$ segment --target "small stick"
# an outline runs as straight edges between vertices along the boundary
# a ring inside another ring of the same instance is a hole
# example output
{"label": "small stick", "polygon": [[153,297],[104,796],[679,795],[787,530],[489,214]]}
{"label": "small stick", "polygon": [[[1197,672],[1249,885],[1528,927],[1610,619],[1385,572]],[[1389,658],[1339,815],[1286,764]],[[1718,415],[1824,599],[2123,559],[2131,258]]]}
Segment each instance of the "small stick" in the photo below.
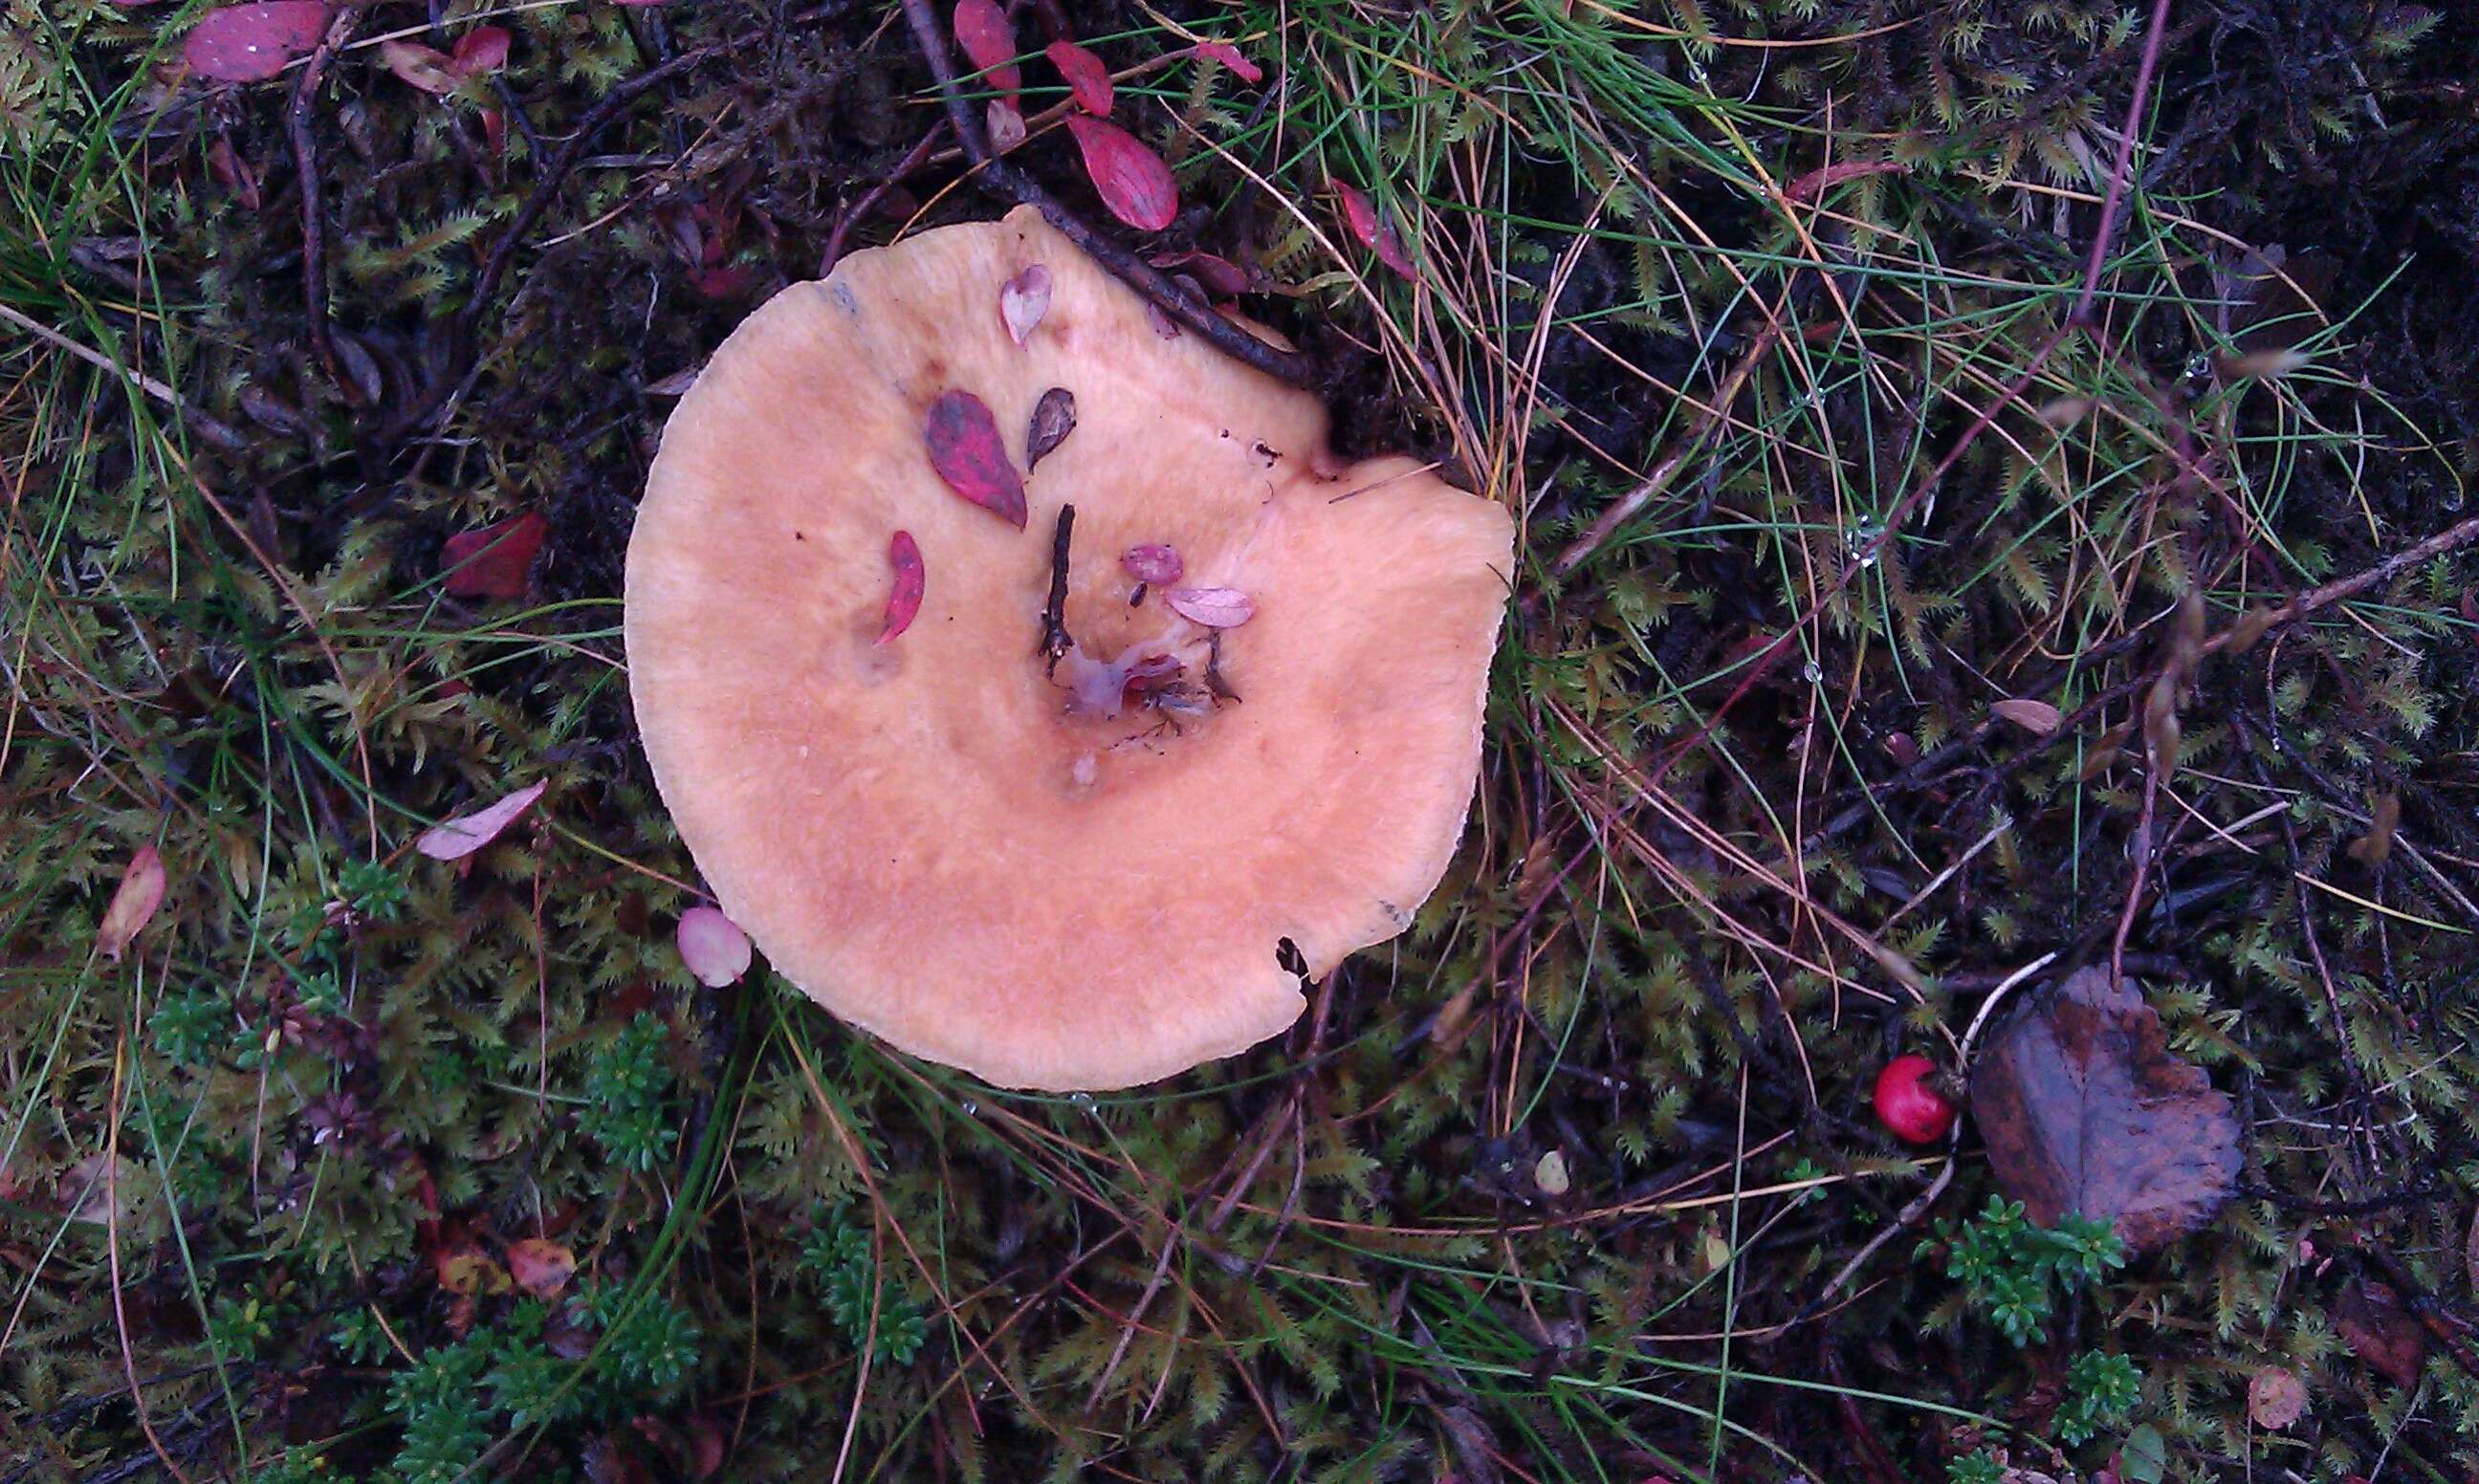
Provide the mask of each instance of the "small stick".
{"label": "small stick", "polygon": [[1038,652],[1045,659],[1045,675],[1055,675],[1056,663],[1073,644],[1063,626],[1063,608],[1066,597],[1073,525],[1075,511],[1073,505],[1063,503],[1060,509],[1054,535],[1049,592],[1042,618],[1042,630]]}
{"label": "small stick", "polygon": [[899,184],[926,162],[948,125],[942,118],[936,122],[892,169],[847,208],[834,224],[821,258],[818,272],[821,277],[830,274],[842,257],[846,239],[853,228],[862,219]]}
{"label": "small stick", "polygon": [[296,80],[287,108],[287,131],[301,193],[303,292],[312,345],[322,367],[331,376],[339,374],[328,325],[321,187],[315,145],[311,132],[311,114],[328,64],[357,25],[363,6],[353,2],[338,11],[319,43]]}
{"label": "small stick", "polygon": [[1102,266],[1224,353],[1259,371],[1295,386],[1310,387],[1316,381],[1315,369],[1306,356],[1276,347],[1216,313],[1207,302],[1183,293],[1166,274],[1076,217],[1035,181],[994,154],[979,121],[959,93],[947,40],[928,0],[903,0],[904,11],[955,130],[983,183],[993,192],[1035,208],[1046,221]]}

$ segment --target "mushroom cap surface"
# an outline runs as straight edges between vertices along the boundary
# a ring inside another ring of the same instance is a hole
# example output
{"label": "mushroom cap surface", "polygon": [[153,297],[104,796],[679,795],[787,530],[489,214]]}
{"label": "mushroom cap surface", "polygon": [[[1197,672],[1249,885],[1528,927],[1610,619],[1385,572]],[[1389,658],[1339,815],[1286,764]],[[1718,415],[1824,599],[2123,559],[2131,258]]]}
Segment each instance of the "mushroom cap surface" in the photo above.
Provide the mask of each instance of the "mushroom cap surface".
{"label": "mushroom cap surface", "polygon": [[[1245,1048],[1286,1028],[1305,1003],[1278,945],[1294,943],[1312,977],[1404,930],[1447,867],[1476,785],[1487,676],[1513,570],[1508,514],[1393,455],[1328,476],[1323,406],[1183,334],[1162,335],[1147,305],[1026,208],[1001,221],[949,226],[845,258],[829,279],[785,288],[721,345],[669,421],[626,553],[625,634],[636,717],[660,793],[721,905],[790,981],[831,1011],[902,1049],[1014,1087],[1101,1089],[1150,1081]],[[1128,547],[1166,543],[1182,553],[1185,585],[1234,587],[1254,601],[1254,617],[1221,633],[1219,673],[1241,699],[1183,718],[1077,715],[1036,653],[1061,503],[1076,506],[1065,628],[1102,660],[1172,633],[1193,647],[1205,634],[1135,587],[1118,557]],[[1059,386],[1075,396],[1077,428],[1024,477],[1031,521],[1022,530],[944,485],[924,449],[927,411],[951,389],[986,402],[1019,473],[1035,402]],[[882,645],[892,532],[911,533],[926,566],[926,599],[907,631]],[[1037,262],[1052,274],[1052,302],[1023,346],[1013,343],[997,307],[1002,284]]]}

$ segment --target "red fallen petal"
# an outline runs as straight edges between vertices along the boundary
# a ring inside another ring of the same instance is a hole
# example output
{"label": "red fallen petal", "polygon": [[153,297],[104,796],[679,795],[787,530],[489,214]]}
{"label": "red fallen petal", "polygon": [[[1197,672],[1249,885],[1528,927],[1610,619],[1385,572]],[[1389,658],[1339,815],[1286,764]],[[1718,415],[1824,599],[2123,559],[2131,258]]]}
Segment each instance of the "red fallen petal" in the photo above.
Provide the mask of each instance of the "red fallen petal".
{"label": "red fallen petal", "polygon": [[926,580],[924,562],[914,538],[907,531],[898,530],[891,539],[888,558],[893,576],[881,634],[875,642],[883,645],[904,632],[914,620],[923,602]]}
{"label": "red fallen petal", "polygon": [[1226,258],[1203,251],[1186,251],[1157,256],[1151,259],[1153,266],[1166,269],[1183,269],[1194,276],[1211,294],[1223,299],[1233,298],[1250,290],[1250,280],[1245,270]]}
{"label": "red fallen petal", "polygon": [[442,555],[446,591],[454,597],[515,600],[525,595],[529,569],[549,531],[549,521],[539,514],[529,513],[475,530],[458,533],[446,541]]}
{"label": "red fallen petal", "polygon": [[166,887],[166,873],[156,848],[142,844],[132,857],[99,924],[96,936],[96,952],[117,963],[125,950],[160,908]]}
{"label": "red fallen petal", "polygon": [[443,822],[418,837],[414,845],[420,855],[449,862],[468,857],[487,846],[539,799],[549,784],[542,780],[511,793],[481,809]]}
{"label": "red fallen petal", "polygon": [[1199,42],[1194,49],[1197,55],[1220,64],[1249,85],[1253,86],[1263,83],[1264,71],[1230,43],[1217,41]]}
{"label": "red fallen petal", "polygon": [[1106,118],[1111,115],[1114,103],[1114,90],[1107,66],[1096,54],[1071,40],[1062,39],[1050,42],[1044,53],[1066,81],[1076,105],[1093,115]]}
{"label": "red fallen petal", "polygon": [[215,81],[241,83],[262,81],[278,75],[294,59],[315,49],[327,22],[327,6],[320,0],[264,0],[260,3],[234,5],[208,13],[184,39],[183,55],[192,69]]}
{"label": "red fallen petal", "polygon": [[1382,263],[1406,279],[1417,279],[1417,273],[1391,220],[1382,217],[1367,194],[1356,187],[1337,181],[1334,186],[1341,200],[1347,226],[1362,244],[1374,250]]}
{"label": "red fallen petal", "polygon": [[713,907],[698,906],[683,912],[677,928],[677,945],[684,963],[701,984],[713,988],[727,987],[747,973],[754,954],[749,936],[726,914]]}
{"label": "red fallen petal", "polygon": [[1000,310],[1003,323],[1015,345],[1023,345],[1046,313],[1051,300],[1053,282],[1046,266],[1035,263],[1003,284],[1000,296]]}
{"label": "red fallen petal", "polygon": [[506,29],[495,26],[476,27],[459,38],[452,51],[450,64],[460,77],[468,78],[496,72],[506,65],[513,37]]}
{"label": "red fallen petal", "polygon": [[1910,166],[1904,162],[1846,162],[1825,166],[1799,176],[1781,189],[1785,200],[1797,202],[1812,199],[1825,190],[1848,180],[1884,173],[1908,174]]}
{"label": "red fallen petal", "polygon": [[953,13],[953,28],[957,40],[975,69],[1005,96],[1010,98],[1022,88],[1021,70],[1014,63],[1018,50],[1011,21],[995,0],[958,0]]}
{"label": "red fallen petal", "polygon": [[950,390],[932,405],[925,425],[925,443],[932,464],[941,478],[958,494],[1022,529],[1027,524],[1027,505],[1021,479],[1009,461],[989,408],[970,393]]}
{"label": "red fallen petal", "polygon": [[380,48],[382,62],[398,79],[422,91],[437,96],[452,92],[461,79],[448,56],[429,46],[399,40],[388,40]]}
{"label": "red fallen petal", "polygon": [[1253,601],[1243,593],[1228,587],[1191,587],[1175,589],[1164,595],[1164,601],[1178,615],[1213,628],[1236,627],[1248,622],[1254,611]]}
{"label": "red fallen petal", "polygon": [[1184,561],[1174,548],[1162,544],[1144,544],[1129,548],[1121,554],[1120,563],[1126,574],[1141,582],[1159,585],[1176,583],[1184,572]]}
{"label": "red fallen petal", "polygon": [[1106,206],[1124,223],[1143,231],[1160,231],[1169,226],[1177,215],[1178,192],[1169,167],[1152,149],[1116,125],[1072,113],[1065,121],[1081,149],[1086,167]]}
{"label": "red fallen petal", "polygon": [[504,157],[506,138],[506,121],[501,110],[495,108],[485,108],[477,111],[487,148],[495,161]]}

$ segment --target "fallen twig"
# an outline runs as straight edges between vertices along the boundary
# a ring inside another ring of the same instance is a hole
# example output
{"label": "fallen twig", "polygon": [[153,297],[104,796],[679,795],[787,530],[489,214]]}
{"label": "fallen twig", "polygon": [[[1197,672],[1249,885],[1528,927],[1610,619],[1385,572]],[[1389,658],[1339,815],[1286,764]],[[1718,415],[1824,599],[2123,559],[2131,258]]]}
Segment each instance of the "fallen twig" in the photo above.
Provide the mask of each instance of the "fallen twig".
{"label": "fallen twig", "polygon": [[948,126],[943,119],[936,122],[889,172],[877,182],[838,217],[823,251],[817,272],[822,277],[831,273],[841,259],[847,235],[901,182],[925,163]]}
{"label": "fallen twig", "polygon": [[236,451],[247,446],[249,440],[241,431],[188,403],[170,385],[118,362],[5,305],[0,305],[0,320],[13,325],[81,360],[118,376],[142,393],[166,404],[183,423],[196,430],[203,440],[227,451]]}
{"label": "fallen twig", "polygon": [[1054,227],[1096,262],[1218,349],[1252,368],[1295,386],[1310,387],[1317,380],[1313,364],[1304,355],[1277,347],[1217,313],[1210,304],[1180,290],[1167,275],[1070,212],[1034,180],[997,156],[959,91],[946,38],[928,0],[903,0],[904,10],[921,53],[932,73],[952,125],[984,186],[1021,204],[1032,205]]}
{"label": "fallen twig", "polygon": [[294,83],[287,110],[287,133],[300,189],[302,228],[302,272],[311,344],[322,368],[332,376],[340,376],[328,324],[328,298],[325,273],[322,190],[310,118],[327,65],[359,22],[364,0],[354,0],[337,11],[320,41]]}

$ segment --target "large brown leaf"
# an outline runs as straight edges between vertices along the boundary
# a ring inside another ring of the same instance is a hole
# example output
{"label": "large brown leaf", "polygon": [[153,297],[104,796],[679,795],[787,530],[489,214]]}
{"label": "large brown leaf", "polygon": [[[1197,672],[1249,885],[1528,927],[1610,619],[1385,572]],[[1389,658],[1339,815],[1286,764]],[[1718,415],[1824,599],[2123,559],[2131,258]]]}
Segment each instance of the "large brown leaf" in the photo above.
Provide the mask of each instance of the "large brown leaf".
{"label": "large brown leaf", "polygon": [[2132,1251],[2154,1250],[2208,1223],[2231,1195],[2240,1164],[2238,1130],[2226,1097],[2212,1090],[2204,1071],[2169,1054],[2160,1018],[2134,988],[2112,983],[2107,969],[2093,966],[2073,974],[2041,1003],[2002,1029],[1975,1063],[1970,1098],[1999,1186],[2041,1224],[2054,1226],[2070,1213],[2111,1221]]}

